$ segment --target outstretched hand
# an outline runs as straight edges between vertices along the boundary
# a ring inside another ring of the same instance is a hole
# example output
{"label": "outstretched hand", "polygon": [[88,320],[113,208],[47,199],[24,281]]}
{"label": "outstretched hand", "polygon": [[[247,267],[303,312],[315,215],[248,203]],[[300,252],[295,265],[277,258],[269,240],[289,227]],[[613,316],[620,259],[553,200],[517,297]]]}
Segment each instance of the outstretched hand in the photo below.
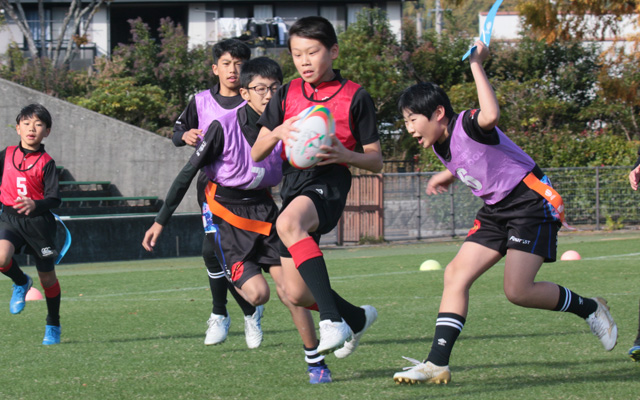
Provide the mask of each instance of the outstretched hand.
{"label": "outstretched hand", "polygon": [[146,231],[142,243],[143,248],[148,251],[151,252],[155,246],[157,241],[163,230],[163,226],[156,222]]}
{"label": "outstretched hand", "polygon": [[448,188],[455,179],[452,173],[448,170],[444,170],[433,176],[429,180],[427,184],[426,193],[427,195],[431,195],[438,194],[448,191]]}
{"label": "outstretched hand", "polygon": [[640,180],[640,164],[639,166],[635,168],[631,171],[629,175],[629,179],[631,187],[634,191],[638,191],[638,184]]}

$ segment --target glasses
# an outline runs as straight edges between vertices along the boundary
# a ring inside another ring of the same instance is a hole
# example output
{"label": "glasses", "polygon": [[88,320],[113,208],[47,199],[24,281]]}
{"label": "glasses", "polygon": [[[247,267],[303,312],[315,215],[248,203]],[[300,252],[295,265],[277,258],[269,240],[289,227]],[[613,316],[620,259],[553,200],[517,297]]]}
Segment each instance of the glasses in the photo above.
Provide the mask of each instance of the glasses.
{"label": "glasses", "polygon": [[262,85],[257,85],[253,87],[248,87],[247,89],[256,91],[255,92],[255,93],[263,97],[267,94],[269,90],[272,94],[277,91],[280,86],[279,84],[275,83],[270,86]]}

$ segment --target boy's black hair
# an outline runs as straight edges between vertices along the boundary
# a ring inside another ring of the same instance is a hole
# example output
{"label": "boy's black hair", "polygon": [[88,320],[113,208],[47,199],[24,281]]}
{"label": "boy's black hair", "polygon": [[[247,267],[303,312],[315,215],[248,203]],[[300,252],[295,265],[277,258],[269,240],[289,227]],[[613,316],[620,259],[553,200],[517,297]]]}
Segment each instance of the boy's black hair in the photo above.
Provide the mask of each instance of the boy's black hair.
{"label": "boy's black hair", "polygon": [[288,45],[289,51],[291,51],[290,38],[295,35],[303,38],[319,40],[327,49],[331,49],[332,46],[338,43],[337,35],[333,26],[327,19],[319,16],[309,16],[297,20],[289,29],[289,36]]}
{"label": "boy's black hair", "polygon": [[436,84],[429,82],[421,82],[406,89],[402,92],[398,101],[398,108],[401,114],[405,109],[415,114],[421,114],[430,119],[438,106],[443,106],[447,118],[451,119],[455,114],[447,94]]}
{"label": "boy's black hair", "polygon": [[251,50],[248,45],[241,41],[237,39],[228,39],[216,43],[213,47],[212,51],[214,64],[217,64],[219,59],[223,54],[228,53],[232,57],[245,61],[250,59],[251,55]]}
{"label": "boy's black hair", "polygon": [[52,118],[48,110],[42,105],[37,103],[33,103],[22,108],[20,112],[16,118],[16,123],[19,124],[23,119],[30,118],[35,116],[44,123],[47,129],[50,129],[52,125]]}
{"label": "boy's black hair", "polygon": [[241,87],[247,89],[252,81],[257,77],[269,78],[276,80],[281,84],[283,80],[283,74],[279,64],[275,61],[267,57],[259,57],[250,60],[243,63],[241,68],[240,79]]}

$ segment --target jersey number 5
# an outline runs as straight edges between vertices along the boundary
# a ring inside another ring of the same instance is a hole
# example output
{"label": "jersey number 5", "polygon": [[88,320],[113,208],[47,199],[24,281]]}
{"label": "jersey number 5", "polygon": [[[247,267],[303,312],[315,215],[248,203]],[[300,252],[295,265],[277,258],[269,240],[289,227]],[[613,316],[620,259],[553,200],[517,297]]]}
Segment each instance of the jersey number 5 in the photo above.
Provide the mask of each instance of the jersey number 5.
{"label": "jersey number 5", "polygon": [[458,175],[458,178],[466,185],[470,187],[475,190],[479,190],[482,189],[482,185],[478,180],[473,177],[469,175],[467,175],[467,171],[463,168],[458,168],[456,171],[456,175]]}
{"label": "jersey number 5", "polygon": [[17,177],[16,180],[17,193],[22,196],[26,196],[28,193],[27,194],[26,178],[24,177]]}

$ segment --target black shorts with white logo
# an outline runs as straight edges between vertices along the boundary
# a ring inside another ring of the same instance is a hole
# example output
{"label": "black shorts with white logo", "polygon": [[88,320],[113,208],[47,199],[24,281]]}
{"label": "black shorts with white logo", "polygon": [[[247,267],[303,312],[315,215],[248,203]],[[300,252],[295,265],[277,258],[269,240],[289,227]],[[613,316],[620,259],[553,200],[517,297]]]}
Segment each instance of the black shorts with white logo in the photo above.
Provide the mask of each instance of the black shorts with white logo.
{"label": "black shorts with white logo", "polygon": [[469,232],[465,241],[473,242],[500,252],[504,256],[508,249],[514,249],[538,255],[544,258],[546,263],[556,261],[557,243],[557,233],[562,225],[553,210],[553,206],[541,196],[521,182],[507,197],[496,204],[490,205],[485,204],[477,213],[473,228]]}
{"label": "black shorts with white logo", "polygon": [[275,223],[278,213],[277,205],[265,190],[264,196],[251,199],[235,199],[223,198],[216,195],[216,200],[235,215],[247,219],[272,223],[271,231],[269,236],[235,227],[217,216],[213,215],[213,223],[217,225],[215,233],[206,233],[206,239],[212,243],[215,250],[216,256],[222,267],[228,280],[239,288],[249,279],[254,276],[268,271],[271,265],[280,265],[279,247],[280,242],[275,229]]}
{"label": "black shorts with white logo", "polygon": [[[308,170],[298,170],[284,175],[280,193],[283,202],[282,211],[294,199],[299,196],[306,196],[312,200],[318,214],[319,224],[315,232],[309,234],[319,243],[320,235],[328,233],[336,227],[343,213],[351,186],[351,173],[347,167],[335,164],[312,168]],[[280,252],[283,257],[291,257],[288,251],[283,245]]]}
{"label": "black shorts with white logo", "polygon": [[13,208],[5,206],[0,218],[0,239],[9,240],[14,246],[17,253],[21,250],[36,257],[36,264],[39,271],[46,272],[53,270],[53,263],[39,263],[37,260],[55,260],[59,253],[55,246],[56,232],[57,234],[55,217],[49,212],[36,216],[27,216],[17,213]]}

